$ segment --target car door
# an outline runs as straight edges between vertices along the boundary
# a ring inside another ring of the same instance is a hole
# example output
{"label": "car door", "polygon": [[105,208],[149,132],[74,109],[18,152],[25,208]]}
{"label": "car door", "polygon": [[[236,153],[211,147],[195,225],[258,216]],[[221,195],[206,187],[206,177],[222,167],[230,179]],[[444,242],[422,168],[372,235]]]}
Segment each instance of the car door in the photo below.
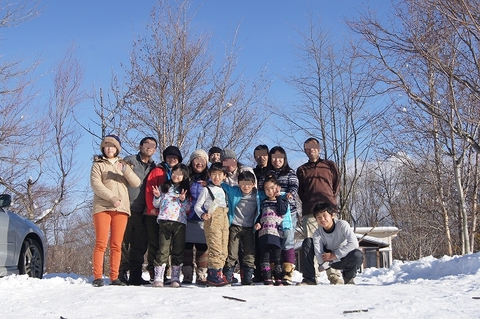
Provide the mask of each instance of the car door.
{"label": "car door", "polygon": [[0,208],[0,275],[7,275],[7,269],[17,265],[14,265],[15,241],[14,243],[15,238],[9,234],[10,223],[10,219],[9,215],[5,209]]}

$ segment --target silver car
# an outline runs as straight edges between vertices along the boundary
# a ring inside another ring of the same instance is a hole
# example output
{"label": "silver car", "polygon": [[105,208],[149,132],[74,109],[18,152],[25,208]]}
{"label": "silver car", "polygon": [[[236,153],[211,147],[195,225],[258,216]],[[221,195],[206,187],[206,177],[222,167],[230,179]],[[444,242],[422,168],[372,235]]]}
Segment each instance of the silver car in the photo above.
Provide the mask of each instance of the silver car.
{"label": "silver car", "polygon": [[8,210],[8,208],[11,204],[11,196],[3,193],[0,197],[0,276],[15,274],[27,274],[31,277],[42,278],[44,271],[46,256],[46,243],[44,235],[41,229],[32,222]]}

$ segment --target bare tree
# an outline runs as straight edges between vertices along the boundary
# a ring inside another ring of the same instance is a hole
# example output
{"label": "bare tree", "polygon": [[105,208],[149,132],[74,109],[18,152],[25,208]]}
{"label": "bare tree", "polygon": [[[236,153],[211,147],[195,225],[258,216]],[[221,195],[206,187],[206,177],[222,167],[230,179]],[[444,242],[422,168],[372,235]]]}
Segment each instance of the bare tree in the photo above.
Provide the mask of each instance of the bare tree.
{"label": "bare tree", "polygon": [[39,3],[41,2],[38,0],[29,0],[25,1],[0,1],[0,28],[13,27],[24,22],[32,19],[38,16],[40,12]]}
{"label": "bare tree", "polygon": [[375,82],[369,77],[368,72],[370,67],[360,54],[359,45],[353,42],[345,43],[341,46],[333,43],[329,36],[321,27],[320,20],[315,21],[310,16],[310,27],[306,33],[300,33],[303,41],[297,47],[299,62],[296,72],[290,77],[289,82],[298,91],[301,101],[295,106],[293,111],[286,114],[278,109],[276,113],[289,123],[291,135],[316,136],[320,138],[323,156],[336,162],[342,177],[339,211],[341,217],[354,222],[354,216],[350,214],[354,200],[352,196],[358,179],[364,169],[363,165],[370,156],[372,144],[375,138],[375,122],[384,110],[372,106],[375,99]]}
{"label": "bare tree", "polygon": [[236,33],[232,45],[226,45],[226,53],[224,62],[215,62],[214,56],[208,53],[210,37],[206,34],[197,34],[192,32],[188,1],[183,1],[174,8],[161,0],[151,13],[151,19],[146,35],[141,36],[134,42],[126,84],[125,105],[129,134],[155,134],[159,142],[159,147],[163,149],[169,145],[176,145],[186,153],[194,148],[207,148],[215,144],[240,150],[240,154],[249,145],[260,128],[260,124],[267,115],[265,97],[269,84],[262,75],[249,86],[237,68]]}
{"label": "bare tree", "polygon": [[471,252],[468,223],[470,214],[464,192],[467,185],[463,184],[464,158],[470,146],[478,150],[478,135],[480,120],[478,109],[479,93],[477,81],[480,69],[477,61],[479,32],[474,17],[478,15],[478,5],[472,1],[399,1],[391,20],[379,21],[372,13],[367,13],[358,21],[349,23],[352,29],[362,35],[372,49],[364,52],[381,66],[375,76],[392,90],[404,93],[412,102],[412,106],[436,119],[439,139],[445,147],[444,153],[452,158],[457,196],[454,200],[459,202],[458,210],[461,222],[462,253]]}

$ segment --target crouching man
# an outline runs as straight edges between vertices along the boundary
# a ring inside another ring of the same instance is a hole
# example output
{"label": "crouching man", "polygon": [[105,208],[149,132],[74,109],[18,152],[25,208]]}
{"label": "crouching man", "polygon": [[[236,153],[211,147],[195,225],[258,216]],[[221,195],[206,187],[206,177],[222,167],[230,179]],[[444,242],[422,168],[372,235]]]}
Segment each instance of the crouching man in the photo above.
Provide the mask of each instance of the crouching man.
{"label": "crouching man", "polygon": [[[326,270],[329,281],[333,284],[355,284],[354,279],[363,262],[363,254],[358,248],[359,246],[357,238],[349,224],[343,220],[338,220],[334,218],[332,209],[329,204],[316,204],[313,210],[313,214],[319,226],[314,233],[313,238],[314,251],[319,265],[319,271]],[[338,272],[329,271],[331,268],[340,270],[343,278],[330,278],[334,276],[339,277]]]}

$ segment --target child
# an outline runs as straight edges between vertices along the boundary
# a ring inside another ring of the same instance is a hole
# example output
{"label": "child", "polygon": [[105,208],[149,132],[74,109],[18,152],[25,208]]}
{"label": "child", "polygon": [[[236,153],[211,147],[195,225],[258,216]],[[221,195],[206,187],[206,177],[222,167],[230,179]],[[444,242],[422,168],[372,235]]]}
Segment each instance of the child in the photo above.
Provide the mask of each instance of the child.
{"label": "child", "polygon": [[[327,270],[328,277],[337,276],[336,273],[329,274],[329,268],[338,269],[342,271],[343,283],[348,284],[355,284],[354,279],[363,262],[363,254],[358,248],[359,246],[358,241],[350,225],[346,221],[333,219],[333,210],[329,204],[322,203],[314,205],[313,214],[319,226],[313,235],[313,241],[315,253],[319,265],[319,271]],[[330,282],[334,284],[342,284],[340,277],[336,281],[329,278]]]}
{"label": "child", "polygon": [[214,286],[225,286],[228,282],[223,274],[222,269],[226,260],[228,252],[228,207],[225,193],[220,185],[225,179],[227,175],[222,163],[213,163],[208,170],[209,176],[211,183],[202,189],[194,208],[196,213],[204,222],[204,228],[206,240],[209,252],[208,259],[207,284]]}
{"label": "child", "polygon": [[93,202],[93,220],[96,238],[92,261],[94,281],[91,283],[95,287],[100,287],[104,285],[102,277],[103,273],[104,253],[109,240],[108,239],[110,233],[110,277],[111,285],[126,285],[118,278],[121,258],[121,252],[122,242],[129,215],[131,214],[127,186],[132,187],[139,187],[141,182],[139,178],[134,172],[131,167],[118,156],[121,150],[121,144],[119,138],[114,135],[108,135],[101,141],[100,148],[102,155],[94,157],[94,162],[91,169],[91,186],[94,193]]}
{"label": "child", "polygon": [[243,171],[238,176],[238,180],[239,186],[233,186],[223,183],[222,188],[227,192],[229,207],[229,213],[228,213],[230,228],[229,227],[228,257],[224,269],[224,273],[229,283],[233,282],[234,268],[239,256],[240,243],[243,250],[241,257],[242,267],[242,285],[253,285],[252,277],[255,265],[255,243],[254,224],[260,214],[260,200],[258,192],[255,186],[255,175],[249,171]]}
{"label": "child", "polygon": [[270,263],[271,259],[275,266],[273,273],[275,280],[275,285],[282,285],[282,269],[281,258],[283,231],[284,216],[289,213],[288,204],[288,200],[280,195],[280,187],[274,175],[268,175],[264,181],[264,189],[266,198],[261,205],[261,216],[259,220],[255,225],[255,229],[259,231],[259,243],[261,254],[261,262],[262,274],[265,285],[272,285],[272,273]]}
{"label": "child", "polygon": [[185,164],[178,164],[172,167],[171,179],[161,185],[161,193],[157,185],[152,186],[152,191],[154,195],[153,204],[159,211],[157,221],[159,225],[159,248],[154,263],[154,278],[153,287],[163,287],[165,270],[170,254],[172,267],[171,284],[172,287],[180,287],[179,277],[183,261],[185,242],[185,234],[187,219],[187,214],[190,208],[190,201],[187,196],[189,187],[188,170]]}
{"label": "child", "polygon": [[153,186],[159,186],[171,179],[172,168],[176,165],[182,162],[183,158],[179,149],[175,146],[168,146],[163,152],[163,162],[159,164],[151,170],[147,177],[145,188],[145,200],[147,208],[145,215],[145,222],[147,233],[148,242],[147,261],[147,269],[150,275],[150,281],[153,282],[154,274],[154,266],[153,262],[156,257],[158,250],[159,236],[159,226],[157,222],[158,209],[153,206]]}

